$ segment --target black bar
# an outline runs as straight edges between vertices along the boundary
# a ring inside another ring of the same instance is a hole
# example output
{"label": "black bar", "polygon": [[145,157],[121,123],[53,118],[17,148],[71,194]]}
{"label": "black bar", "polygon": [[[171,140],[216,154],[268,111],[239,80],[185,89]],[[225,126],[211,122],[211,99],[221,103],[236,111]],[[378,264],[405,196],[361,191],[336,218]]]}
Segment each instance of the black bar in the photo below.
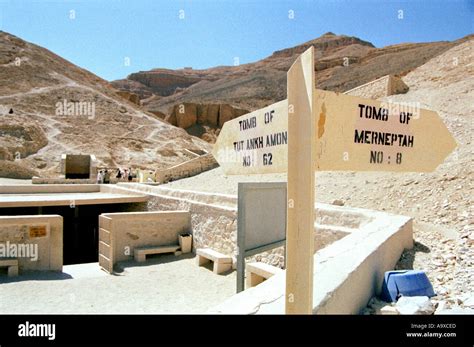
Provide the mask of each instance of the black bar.
{"label": "black bar", "polygon": [[[426,316],[345,316],[339,315],[287,316],[283,315],[279,316],[262,315],[257,316],[197,315],[74,315],[2,315],[0,319],[0,343],[2,347],[17,344],[131,344],[136,345],[150,343],[157,345],[165,343],[197,343],[216,344],[237,343],[246,344],[250,342],[260,344],[290,341],[291,345],[309,343],[318,345],[322,343],[326,344],[401,345],[425,345],[472,346],[474,342],[474,315]],[[18,337],[19,325],[27,322],[36,324],[55,323],[55,340],[50,340],[46,337]],[[427,333],[456,334],[451,337],[445,336],[439,337],[427,336]],[[406,333],[419,333],[426,336],[410,337]]]}

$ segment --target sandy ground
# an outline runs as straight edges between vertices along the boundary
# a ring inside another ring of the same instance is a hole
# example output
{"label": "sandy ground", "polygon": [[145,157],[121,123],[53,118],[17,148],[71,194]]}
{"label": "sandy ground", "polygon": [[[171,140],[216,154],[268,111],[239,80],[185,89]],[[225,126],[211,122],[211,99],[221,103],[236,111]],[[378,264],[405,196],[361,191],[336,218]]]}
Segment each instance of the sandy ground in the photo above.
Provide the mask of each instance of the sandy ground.
{"label": "sandy ground", "polygon": [[98,263],[64,266],[64,273],[32,273],[9,279],[5,274],[0,275],[0,312],[20,314],[51,313],[71,314],[94,313],[102,314],[137,313],[160,314],[203,313],[208,309],[220,303],[235,293],[236,280],[235,271],[220,275],[215,275],[210,267],[197,267],[193,255],[158,255],[147,258],[147,262],[142,265],[132,261],[120,263],[117,275],[109,275],[99,269]]}

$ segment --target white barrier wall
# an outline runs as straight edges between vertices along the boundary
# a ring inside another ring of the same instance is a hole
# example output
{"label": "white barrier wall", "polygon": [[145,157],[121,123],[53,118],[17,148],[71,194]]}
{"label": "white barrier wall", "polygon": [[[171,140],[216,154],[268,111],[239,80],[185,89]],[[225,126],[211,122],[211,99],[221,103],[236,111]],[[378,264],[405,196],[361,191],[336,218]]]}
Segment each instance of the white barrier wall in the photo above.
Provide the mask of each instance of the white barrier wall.
{"label": "white barrier wall", "polygon": [[27,215],[23,216],[0,216],[0,257],[18,258],[19,272],[30,270],[53,271],[62,271],[63,261],[63,218],[58,215]]}
{"label": "white barrier wall", "polygon": [[112,273],[114,264],[118,262],[133,259],[135,247],[148,246],[156,246],[178,244],[178,235],[184,233],[191,233],[191,220],[189,211],[165,211],[160,212],[142,212],[110,213],[99,215],[99,265],[105,270]]}

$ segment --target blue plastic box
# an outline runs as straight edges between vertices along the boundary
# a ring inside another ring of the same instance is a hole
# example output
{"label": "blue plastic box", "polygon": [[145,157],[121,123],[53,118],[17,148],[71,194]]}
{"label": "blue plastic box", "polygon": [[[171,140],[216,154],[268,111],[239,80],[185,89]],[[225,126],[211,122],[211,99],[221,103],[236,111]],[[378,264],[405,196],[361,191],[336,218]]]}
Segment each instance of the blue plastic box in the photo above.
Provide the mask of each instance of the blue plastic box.
{"label": "blue plastic box", "polygon": [[426,296],[431,297],[436,295],[430,282],[424,271],[416,270],[400,270],[398,271],[389,271],[385,272],[384,281],[382,287],[381,299],[388,302],[395,302],[401,296]]}

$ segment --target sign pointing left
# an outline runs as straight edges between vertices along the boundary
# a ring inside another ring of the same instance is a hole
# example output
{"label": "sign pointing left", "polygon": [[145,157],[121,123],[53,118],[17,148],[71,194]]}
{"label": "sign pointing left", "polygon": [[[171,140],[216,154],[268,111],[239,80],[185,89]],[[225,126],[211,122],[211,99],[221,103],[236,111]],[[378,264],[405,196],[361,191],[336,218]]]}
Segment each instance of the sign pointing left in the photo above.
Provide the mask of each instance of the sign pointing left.
{"label": "sign pointing left", "polygon": [[287,172],[288,134],[288,104],[287,99],[279,102],[229,121],[224,124],[213,150],[213,154],[216,159],[226,174],[254,174]]}

